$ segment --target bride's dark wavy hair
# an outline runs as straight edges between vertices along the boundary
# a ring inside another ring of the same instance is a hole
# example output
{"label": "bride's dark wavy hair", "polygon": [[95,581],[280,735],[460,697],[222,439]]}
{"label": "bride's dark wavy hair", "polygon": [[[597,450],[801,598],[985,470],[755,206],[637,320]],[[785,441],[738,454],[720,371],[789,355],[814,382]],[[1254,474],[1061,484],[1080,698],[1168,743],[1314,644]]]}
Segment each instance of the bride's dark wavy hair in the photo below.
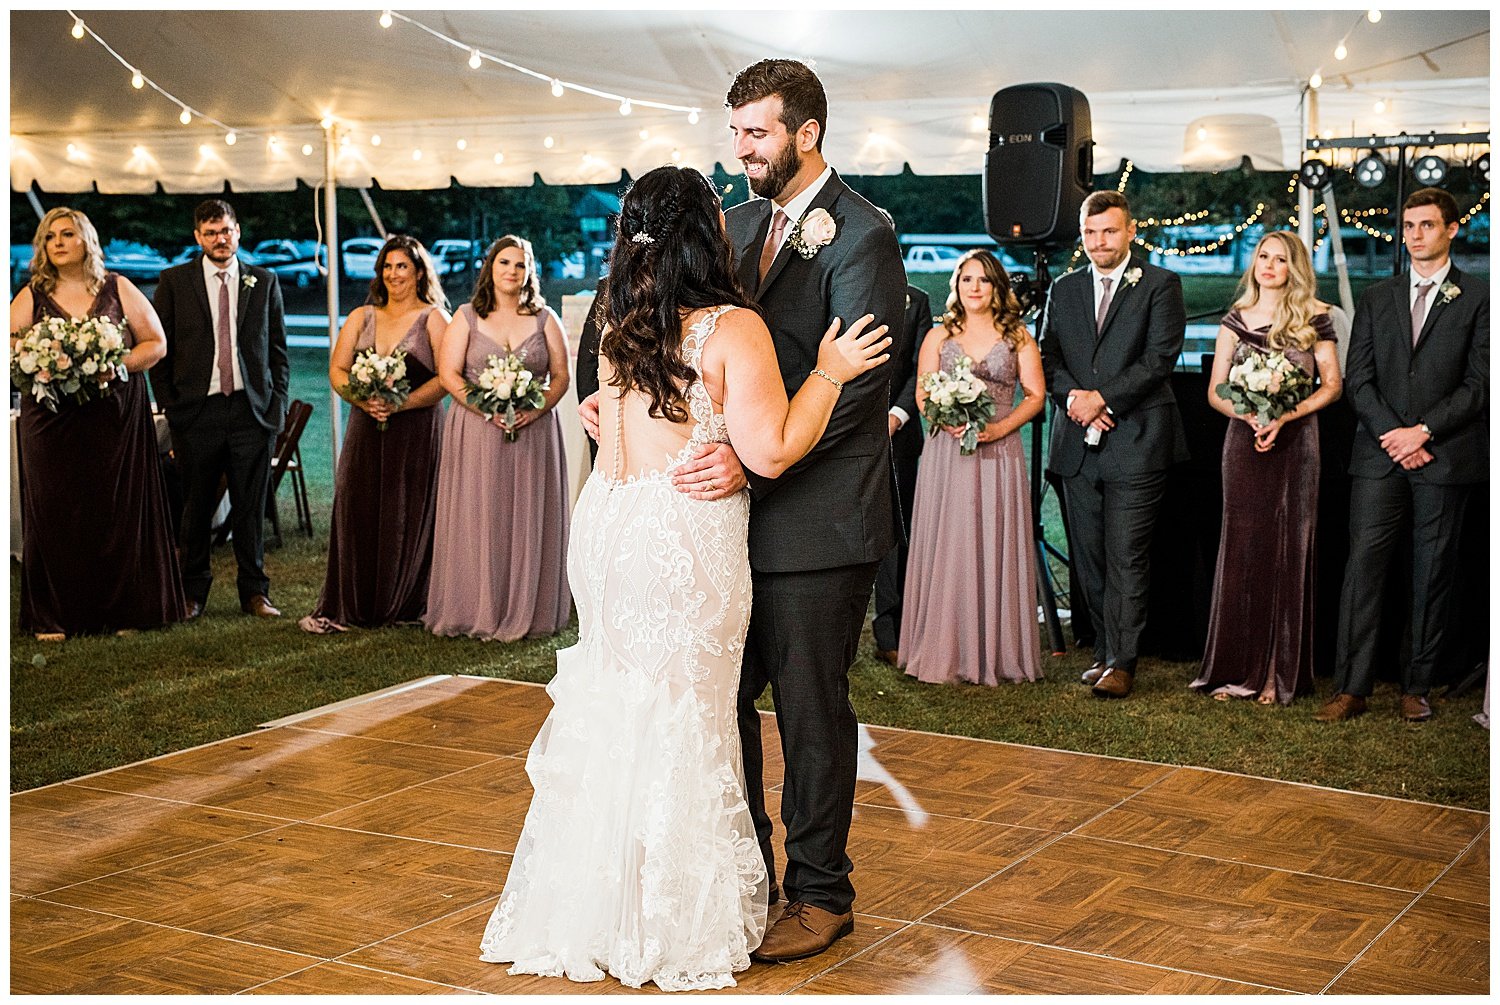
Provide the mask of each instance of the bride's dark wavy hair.
{"label": "bride's dark wavy hair", "polygon": [[648,172],[634,183],[622,197],[606,292],[606,329],[599,348],[614,369],[611,386],[638,391],[651,399],[649,415],[675,422],[686,422],[685,389],[696,376],[681,352],[681,320],[692,310],[724,304],[759,310],[739,286],[733,269],[733,249],[720,221],[720,200],[712,183],[697,169],[666,166]]}

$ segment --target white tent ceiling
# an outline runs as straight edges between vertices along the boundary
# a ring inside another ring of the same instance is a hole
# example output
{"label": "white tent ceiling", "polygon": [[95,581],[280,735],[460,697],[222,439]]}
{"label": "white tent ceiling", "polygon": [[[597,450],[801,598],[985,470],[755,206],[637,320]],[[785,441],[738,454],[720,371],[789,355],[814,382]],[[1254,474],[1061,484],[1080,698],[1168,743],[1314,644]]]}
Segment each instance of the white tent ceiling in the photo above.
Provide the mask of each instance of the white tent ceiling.
{"label": "white tent ceiling", "polygon": [[[178,106],[148,87],[132,89],[129,73],[91,36],[71,38],[72,19],[61,10],[11,13],[11,179],[16,190],[37,182],[47,191],[151,192],[159,180],[168,191],[277,190],[322,180],[324,116],[336,121],[338,183],[403,188],[529,184],[534,172],[550,183],[608,182],[678,158],[705,168],[731,160],[721,98],[735,71],[761,57],[788,56],[813,61],[829,92],[831,108],[825,153],[845,173],[972,173],[982,168],[990,96],[1008,84],[1057,80],[1089,96],[1100,171],[1127,157],[1146,170],[1219,167],[1249,154],[1259,168],[1292,167],[1301,160],[1304,81],[1320,70],[1319,132],[1342,136],[1410,131],[1487,131],[1489,124],[1489,13],[1474,11],[1389,11],[1374,25],[1358,11],[999,12],[407,11],[403,14],[466,46],[459,49],[399,17],[389,29],[377,24],[378,11],[77,11],[89,28],[159,87],[237,134],[227,146],[224,128],[199,120],[181,126]],[[468,48],[613,95],[703,109],[696,125],[684,114],[641,107],[622,117],[618,101],[571,90],[553,98],[548,84],[489,60],[470,70]],[[1347,37],[1348,57],[1335,61],[1333,48]]]}

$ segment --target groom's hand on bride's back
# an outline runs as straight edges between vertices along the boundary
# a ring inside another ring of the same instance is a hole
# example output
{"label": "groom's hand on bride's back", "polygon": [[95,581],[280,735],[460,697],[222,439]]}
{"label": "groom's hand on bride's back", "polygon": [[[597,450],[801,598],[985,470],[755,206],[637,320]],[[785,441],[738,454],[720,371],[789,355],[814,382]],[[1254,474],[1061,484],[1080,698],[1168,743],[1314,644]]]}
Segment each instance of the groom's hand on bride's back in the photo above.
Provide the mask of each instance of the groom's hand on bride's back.
{"label": "groom's hand on bride's back", "polygon": [[744,489],[748,484],[743,468],[735,451],[726,443],[705,444],[694,458],[677,468],[672,477],[674,488],[696,500],[712,501],[730,496]]}
{"label": "groom's hand on bride's back", "polygon": [[596,391],[585,398],[579,405],[577,410],[580,421],[588,435],[597,443],[600,437],[599,424],[599,415],[598,392]]}

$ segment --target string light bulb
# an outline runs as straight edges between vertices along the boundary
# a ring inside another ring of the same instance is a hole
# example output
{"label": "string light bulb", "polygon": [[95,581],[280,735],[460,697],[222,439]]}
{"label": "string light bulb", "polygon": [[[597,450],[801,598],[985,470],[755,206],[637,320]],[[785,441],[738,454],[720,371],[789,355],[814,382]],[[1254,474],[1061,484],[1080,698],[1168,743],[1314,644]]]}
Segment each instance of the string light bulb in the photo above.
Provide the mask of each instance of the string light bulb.
{"label": "string light bulb", "polygon": [[180,124],[189,125],[192,120],[192,115],[188,108],[183,107],[179,117]]}
{"label": "string light bulb", "polygon": [[224,140],[225,144],[231,146],[235,145],[237,141],[237,136],[235,132],[231,131],[225,135]]}
{"label": "string light bulb", "polygon": [[478,70],[482,64],[482,59],[478,49],[471,49],[468,61],[468,66],[472,69]]}
{"label": "string light bulb", "polygon": [[690,110],[687,117],[690,125],[696,125],[700,120],[700,112],[697,108]]}
{"label": "string light bulb", "polygon": [[142,158],[146,157],[147,153],[146,149],[142,145],[137,145],[132,148],[132,154],[137,158]]}
{"label": "string light bulb", "polygon": [[326,131],[332,128],[334,124],[334,120],[331,115],[325,114],[320,121],[320,127]]}
{"label": "string light bulb", "polygon": [[73,143],[68,143],[66,147],[66,152],[69,158],[73,158],[77,153],[77,146]]}
{"label": "string light bulb", "polygon": [[1196,139],[1201,142],[1206,140],[1208,137],[1208,132],[1206,128],[1202,126],[1199,126],[1196,131]]}
{"label": "string light bulb", "polygon": [[619,107],[619,113],[623,116],[629,116],[632,111],[632,105],[630,99],[626,98],[621,103]]}
{"label": "string light bulb", "polygon": [[466,138],[459,138],[456,142],[456,148],[460,151],[466,150],[468,144]]}
{"label": "string light bulb", "polygon": [[74,23],[71,29],[70,33],[74,39],[82,39],[85,34],[85,29],[83,19],[75,17]]}
{"label": "string light bulb", "polygon": [[674,148],[671,153],[671,158],[673,162],[680,162],[682,158],[681,150]]}
{"label": "string light bulb", "polygon": [[304,143],[301,148],[301,151],[304,156],[310,156],[314,149],[311,144]]}
{"label": "string light bulb", "polygon": [[208,144],[200,144],[198,149],[201,157],[206,159],[211,156],[212,151]]}
{"label": "string light bulb", "polygon": [[139,70],[133,70],[131,81],[132,87],[136,89],[142,89],[144,86],[144,78]]}
{"label": "string light bulb", "polygon": [[371,146],[380,147],[382,140],[380,134],[373,134],[370,139]]}
{"label": "string light bulb", "polygon": [[390,28],[393,23],[393,18],[390,10],[384,10],[379,18],[379,23],[382,28]]}
{"label": "string light bulb", "polygon": [[417,148],[412,151],[412,160],[417,161],[421,160],[423,153],[421,149]]}
{"label": "string light bulb", "polygon": [[267,146],[273,150],[277,149],[279,146],[279,140],[277,136],[272,136],[267,139]]}
{"label": "string light bulb", "polygon": [[552,149],[554,146],[554,136],[548,135],[544,137],[543,144],[545,148]]}
{"label": "string light bulb", "polygon": [[1309,86],[1311,89],[1316,90],[1322,86],[1323,80],[1322,73],[1314,72],[1309,80]]}
{"label": "string light bulb", "polygon": [[554,77],[551,82],[551,92],[554,97],[562,97],[564,90],[563,86],[560,80]]}
{"label": "string light bulb", "polygon": [[1374,105],[1374,110],[1377,115],[1384,115],[1387,109],[1387,102],[1383,99],[1378,99]]}
{"label": "string light bulb", "polygon": [[493,160],[496,165],[503,163],[504,159],[504,155],[503,152],[496,152],[493,157]]}
{"label": "string light bulb", "polygon": [[1382,12],[1378,9],[1371,9],[1367,11],[1367,17],[1370,23],[1378,23],[1382,17]]}
{"label": "string light bulb", "polygon": [[1335,59],[1342,61],[1348,57],[1348,49],[1344,42],[1341,41],[1335,48],[1334,53]]}

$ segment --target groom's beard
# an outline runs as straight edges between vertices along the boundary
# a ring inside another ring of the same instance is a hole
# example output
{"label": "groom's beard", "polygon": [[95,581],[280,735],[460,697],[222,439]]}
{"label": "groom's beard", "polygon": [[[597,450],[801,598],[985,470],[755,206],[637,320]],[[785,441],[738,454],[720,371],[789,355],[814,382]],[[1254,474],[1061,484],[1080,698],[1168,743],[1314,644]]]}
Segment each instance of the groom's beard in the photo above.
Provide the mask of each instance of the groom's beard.
{"label": "groom's beard", "polygon": [[749,183],[752,190],[757,196],[774,199],[784,191],[796,176],[801,166],[800,155],[794,143],[788,142],[776,159],[767,163],[767,173],[760,179],[750,178]]}

